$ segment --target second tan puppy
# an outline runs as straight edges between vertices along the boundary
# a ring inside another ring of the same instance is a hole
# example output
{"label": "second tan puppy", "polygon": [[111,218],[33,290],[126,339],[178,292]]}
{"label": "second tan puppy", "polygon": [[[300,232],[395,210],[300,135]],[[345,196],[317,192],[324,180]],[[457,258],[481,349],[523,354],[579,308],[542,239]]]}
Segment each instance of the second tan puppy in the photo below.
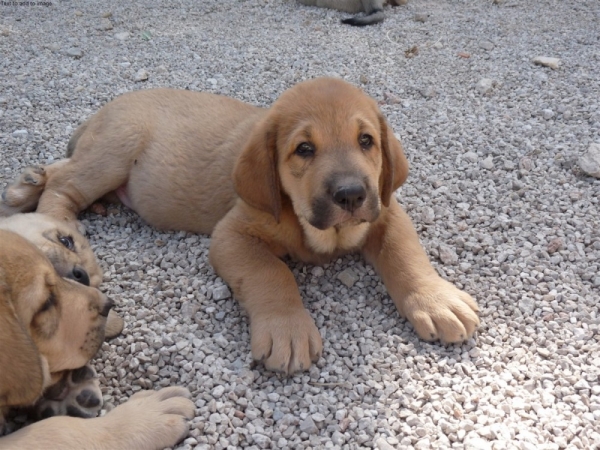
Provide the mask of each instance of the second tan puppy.
{"label": "second tan puppy", "polygon": [[429,262],[409,218],[396,201],[394,192],[408,176],[408,164],[401,146],[374,101],[352,85],[340,80],[324,78],[303,82],[283,93],[270,109],[261,109],[229,98],[208,94],[163,89],[128,93],[111,102],[77,130],[69,145],[69,159],[48,166],[33,186],[24,176],[3,193],[4,208],[32,207],[39,201],[38,210],[69,222],[94,201],[112,191],[151,224],[159,228],[214,233],[209,256],[218,274],[228,283],[250,316],[252,354],[255,359],[262,360],[267,368],[290,373],[308,368],[322,353],[321,335],[303,304],[292,273],[281,259],[285,254],[309,263],[322,264],[347,252],[360,252],[378,271],[400,313],[409,319],[422,339],[460,342],[471,336],[479,323],[477,305],[470,296],[439,277]]}
{"label": "second tan puppy", "polygon": [[[58,275],[44,254],[27,240],[11,232],[0,230],[0,432],[2,427],[4,414],[10,408],[32,405],[42,394],[45,388],[55,382],[66,371],[83,366],[97,351],[103,341],[105,320],[113,303],[97,290],[65,279]],[[157,391],[146,391],[135,394],[128,402],[116,408],[104,417],[86,420],[73,417],[56,417],[35,423],[0,439],[0,448],[7,450],[35,450],[45,448],[71,450],[87,448],[114,450],[159,449],[173,445],[187,434],[187,426],[184,419],[193,416],[194,408],[188,389],[173,387]]]}

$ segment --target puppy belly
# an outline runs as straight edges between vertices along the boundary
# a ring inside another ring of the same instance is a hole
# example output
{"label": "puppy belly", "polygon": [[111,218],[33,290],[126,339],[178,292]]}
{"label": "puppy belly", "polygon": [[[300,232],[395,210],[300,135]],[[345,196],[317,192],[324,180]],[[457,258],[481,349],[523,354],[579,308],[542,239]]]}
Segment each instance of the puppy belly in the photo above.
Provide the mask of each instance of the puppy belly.
{"label": "puppy belly", "polygon": [[128,188],[128,183],[126,183],[116,188],[115,192],[121,202],[126,206],[131,209],[135,211],[128,193],[127,186]]}

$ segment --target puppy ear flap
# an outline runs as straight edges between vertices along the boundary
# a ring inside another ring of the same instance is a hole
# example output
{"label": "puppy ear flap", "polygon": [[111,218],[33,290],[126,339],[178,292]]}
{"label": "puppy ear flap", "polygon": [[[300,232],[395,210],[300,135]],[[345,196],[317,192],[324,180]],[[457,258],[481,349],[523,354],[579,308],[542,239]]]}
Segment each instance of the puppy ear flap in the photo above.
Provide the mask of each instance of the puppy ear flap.
{"label": "puppy ear flap", "polygon": [[379,115],[379,120],[381,132],[382,164],[382,170],[380,176],[380,194],[382,203],[385,207],[389,206],[394,191],[400,187],[406,180],[408,176],[409,166],[401,144],[394,134],[391,128],[387,123],[383,116]]}
{"label": "puppy ear flap", "polygon": [[44,386],[44,372],[41,358],[34,343],[18,318],[9,300],[10,291],[8,287],[0,281],[0,350],[0,406],[27,406],[33,404],[43,392]]}
{"label": "puppy ear flap", "polygon": [[277,164],[277,128],[275,120],[268,116],[257,124],[246,146],[236,161],[233,173],[234,188],[239,197],[251,206],[265,212],[272,214],[279,223],[282,201]]}

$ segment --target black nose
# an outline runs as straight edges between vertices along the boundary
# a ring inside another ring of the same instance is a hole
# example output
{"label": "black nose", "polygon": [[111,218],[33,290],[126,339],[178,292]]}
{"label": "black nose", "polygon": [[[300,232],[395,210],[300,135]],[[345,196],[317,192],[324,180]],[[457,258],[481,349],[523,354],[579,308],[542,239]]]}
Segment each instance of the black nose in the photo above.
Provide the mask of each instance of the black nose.
{"label": "black nose", "polygon": [[100,315],[107,317],[109,313],[109,312],[114,305],[114,301],[111,299],[107,297],[106,299],[106,303],[104,304],[103,308],[100,312]]}
{"label": "black nose", "polygon": [[352,212],[359,208],[363,204],[366,197],[366,189],[361,184],[355,184],[353,185],[341,186],[334,192],[333,197],[336,204],[348,211]]}
{"label": "black nose", "polygon": [[90,286],[90,279],[88,274],[83,268],[75,266],[71,272],[72,273],[66,274],[66,278],[73,280],[82,284],[86,286]]}

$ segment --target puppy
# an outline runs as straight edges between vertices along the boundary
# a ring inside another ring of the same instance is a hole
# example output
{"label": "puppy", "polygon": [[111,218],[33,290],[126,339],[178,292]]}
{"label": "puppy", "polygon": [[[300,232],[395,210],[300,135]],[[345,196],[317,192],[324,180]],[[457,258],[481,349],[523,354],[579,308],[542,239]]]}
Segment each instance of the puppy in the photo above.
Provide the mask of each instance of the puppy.
{"label": "puppy", "polygon": [[[0,424],[8,408],[32,405],[46,388],[61,378],[63,372],[84,366],[99,348],[104,338],[104,325],[113,302],[97,290],[63,278],[58,275],[49,261],[35,246],[15,233],[0,230],[0,349]],[[85,420],[71,417],[57,417],[36,423],[0,439],[0,448],[25,450],[43,448],[78,449],[92,447],[100,449],[158,449],[173,445],[186,434],[187,427],[183,419],[193,416],[194,409],[187,390],[180,388],[169,388],[161,391],[138,393],[127,403],[118,407],[102,418]]]}
{"label": "puppy", "polygon": [[[0,229],[15,232],[29,241],[44,253],[60,276],[71,279],[86,286],[98,287],[102,279],[102,273],[88,242],[79,231],[67,223],[42,214],[32,213],[30,214],[17,214],[0,220]],[[102,395],[95,371],[92,366],[87,365],[73,371],[65,371],[59,381],[45,391],[43,397],[39,399],[34,408],[36,417],[48,417],[56,415],[68,415],[80,417],[95,417],[102,407]],[[105,327],[105,337],[110,338],[120,334],[125,323],[112,309],[108,316]]]}
{"label": "puppy", "polygon": [[377,103],[355,87],[339,79],[322,78],[301,83],[287,91],[268,109],[257,108],[233,99],[205,93],[161,89],[128,93],[114,100],[77,129],[68,146],[69,159],[47,166],[35,186],[45,186],[38,199],[23,194],[31,188],[24,176],[8,187],[3,196],[6,207],[19,209],[21,204],[62,220],[75,221],[78,212],[111,191],[156,228],[213,234],[209,258],[217,273],[231,286],[250,317],[252,355],[269,369],[290,373],[307,369],[322,353],[322,339],[312,318],[305,309],[292,273],[280,258],[287,255],[312,264],[322,264],[350,252],[359,252],[376,268],[399,312],[409,320],[421,338],[454,343],[471,337],[479,323],[477,305],[471,297],[439,277],[428,260],[410,220],[393,195],[408,176],[408,164],[401,145],[377,107]]}
{"label": "puppy", "polygon": [[0,353],[0,397],[3,407],[30,405],[40,398],[45,388],[58,381],[64,371],[76,369],[85,365],[97,351],[103,341],[106,318],[113,303],[98,290],[61,278],[41,252],[24,239],[11,232],[0,231],[1,244],[0,255],[0,339],[3,349]]}
{"label": "puppy", "polygon": [[361,17],[358,16],[347,19],[343,19],[341,23],[357,26],[364,26],[379,23],[384,20],[384,15],[383,6],[387,3],[393,6],[405,5],[408,0],[297,0],[303,5],[320,7],[334,9],[345,12],[354,14],[362,12],[366,14]]}

